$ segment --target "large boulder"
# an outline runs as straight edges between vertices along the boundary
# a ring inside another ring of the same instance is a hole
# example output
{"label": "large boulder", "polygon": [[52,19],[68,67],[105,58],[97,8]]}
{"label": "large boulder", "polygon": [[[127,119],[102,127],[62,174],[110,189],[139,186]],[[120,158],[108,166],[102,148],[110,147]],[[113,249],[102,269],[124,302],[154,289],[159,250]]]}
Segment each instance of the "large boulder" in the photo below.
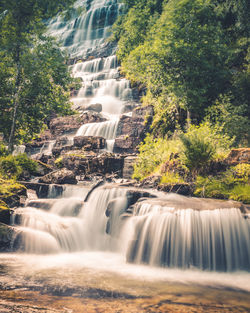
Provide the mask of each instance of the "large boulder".
{"label": "large boulder", "polygon": [[[29,192],[29,190],[33,190],[39,198],[48,198],[61,196],[63,192],[63,186],[56,184],[50,185],[46,183],[30,182],[21,182],[28,190],[28,195],[30,199]],[[34,199],[36,199],[35,196]]]}
{"label": "large boulder", "polygon": [[131,179],[134,172],[134,166],[137,160],[137,158],[134,154],[133,156],[129,156],[124,159],[123,177],[123,178],[127,179]]}
{"label": "large boulder", "polygon": [[84,150],[89,151],[93,151],[103,149],[105,148],[106,141],[105,139],[101,137],[87,136],[78,136],[74,137],[74,147],[80,148],[84,148]]}
{"label": "large boulder", "polygon": [[119,122],[117,130],[117,137],[115,140],[114,151],[118,153],[132,153],[137,151],[137,147],[140,142],[144,139],[148,130],[152,120],[153,110],[154,109],[150,106],[146,107],[138,107],[133,110],[132,115],[126,114],[122,115]]}
{"label": "large boulder", "polygon": [[2,201],[0,199],[0,223],[9,224],[10,224],[10,210],[6,204]]}
{"label": "large boulder", "polygon": [[77,180],[74,172],[64,168],[63,169],[50,173],[40,178],[39,181],[40,183],[53,184],[77,184]]}

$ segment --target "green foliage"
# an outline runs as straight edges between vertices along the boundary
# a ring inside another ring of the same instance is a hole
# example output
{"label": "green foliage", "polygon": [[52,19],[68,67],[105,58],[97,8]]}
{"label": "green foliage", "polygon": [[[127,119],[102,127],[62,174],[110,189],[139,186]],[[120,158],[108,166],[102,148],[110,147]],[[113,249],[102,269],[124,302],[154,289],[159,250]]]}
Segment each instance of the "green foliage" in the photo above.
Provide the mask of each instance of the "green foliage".
{"label": "green foliage", "polygon": [[121,61],[122,71],[133,83],[142,84],[147,89],[147,95],[143,99],[143,103],[154,105],[154,115],[152,129],[155,136],[168,136],[180,127],[183,129],[187,115],[191,115],[191,121],[197,124],[203,121],[208,113],[208,119],[216,125],[220,124],[223,132],[226,132],[233,139],[235,144],[249,144],[249,110],[250,106],[249,99],[250,70],[249,61],[250,57],[249,40],[249,3],[245,0],[236,1],[198,0],[141,1],[124,0],[127,9],[126,15],[121,17],[115,26],[113,32],[114,37],[118,42],[118,56]]}
{"label": "green foliage", "polygon": [[21,154],[17,156],[14,156],[10,155],[3,157],[0,158],[0,172],[3,177],[9,178],[13,178],[18,179],[21,175],[23,173],[26,171],[30,174],[35,174],[37,170],[37,163],[31,159],[25,154]]}
{"label": "green foliage", "polygon": [[17,178],[21,175],[22,171],[22,169],[20,165],[18,163],[15,157],[11,155],[8,155],[8,156],[0,158],[0,169],[1,173],[4,177],[9,178],[13,177]]}
{"label": "green foliage", "polygon": [[172,137],[156,138],[152,135],[148,134],[143,143],[140,144],[138,160],[134,167],[134,178],[141,180],[151,174],[159,172],[160,165],[171,160],[171,158],[175,155],[180,164],[183,164],[193,176],[197,175],[198,173],[205,172],[208,167],[210,161],[221,159],[227,156],[228,153],[232,144],[232,140],[228,136],[221,133],[220,128],[213,127],[208,122],[198,125],[200,126],[191,125],[186,133],[176,131]]}
{"label": "green foliage", "polygon": [[9,155],[8,154],[8,152],[6,146],[4,144],[0,143],[0,157],[5,156]]}
{"label": "green foliage", "polygon": [[55,160],[55,164],[58,168],[62,168],[63,167],[63,163],[62,160],[63,162],[63,157],[59,157]]}
{"label": "green foliage", "polygon": [[184,183],[184,180],[179,174],[172,172],[169,171],[167,172],[162,175],[160,183],[163,184],[170,184],[172,185],[177,184]]}
{"label": "green foliage", "polygon": [[22,171],[26,171],[32,174],[35,174],[37,172],[38,166],[37,162],[28,157],[27,154],[23,153],[25,154],[20,154],[15,157],[16,160],[18,164],[22,169]]}
{"label": "green foliage", "polygon": [[70,112],[69,95],[69,85],[72,80],[68,72],[64,57],[53,40],[43,35],[45,29],[44,19],[48,18],[67,8],[75,1],[71,0],[47,1],[33,0],[25,1],[9,0],[2,0],[0,8],[0,108],[2,113],[0,119],[0,132],[3,132],[6,140],[9,139],[9,147],[12,151],[14,143],[21,143],[32,139],[33,135],[39,132],[43,126],[45,119],[51,112],[56,111],[62,114]]}
{"label": "green foliage", "polygon": [[196,186],[195,195],[205,197],[219,198],[230,199],[244,202],[250,204],[250,187],[249,183],[250,173],[250,164],[240,164],[236,166],[219,175],[215,176],[210,176],[206,177],[198,176],[196,180]]}
{"label": "green foliage", "polygon": [[6,179],[1,176],[1,172],[0,175],[0,200],[10,196],[17,193],[18,192],[24,189],[26,188],[22,185],[18,183],[17,183],[15,179]]}
{"label": "green foliage", "polygon": [[244,202],[242,203],[250,204],[250,185],[248,184],[243,184],[245,185],[238,184],[231,190],[230,194],[229,199]]}
{"label": "green foliage", "polygon": [[179,150],[180,144],[181,144],[179,139],[172,139],[172,140],[157,138],[159,139],[155,139],[152,135],[148,134],[143,143],[140,144],[139,149],[139,154],[138,159],[134,167],[134,171],[133,178],[141,180],[149,175],[158,171],[159,167],[162,163],[167,161],[170,159],[171,155],[176,154]]}
{"label": "green foliage", "polygon": [[212,126],[207,122],[199,125],[200,126],[191,125],[186,133],[181,135],[180,138],[183,145],[181,157],[184,164],[190,171],[194,176],[207,170],[209,163],[213,160],[222,158],[226,156],[232,144],[232,140],[227,136],[221,133],[220,129]]}

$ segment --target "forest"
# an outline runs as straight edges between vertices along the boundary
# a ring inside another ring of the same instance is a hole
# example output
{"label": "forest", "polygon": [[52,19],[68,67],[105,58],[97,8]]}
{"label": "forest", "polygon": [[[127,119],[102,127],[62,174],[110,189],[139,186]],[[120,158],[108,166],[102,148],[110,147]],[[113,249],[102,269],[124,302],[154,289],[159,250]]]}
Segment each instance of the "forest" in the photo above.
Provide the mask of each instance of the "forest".
{"label": "forest", "polygon": [[[167,1],[153,0],[132,1],[126,0],[127,11],[115,22],[112,40],[118,41],[118,57],[121,63],[121,70],[132,83],[142,91],[142,104],[153,106],[154,114],[151,128],[144,142],[140,146],[139,160],[135,167],[134,177],[141,180],[154,173],[163,173],[161,181],[167,183],[174,183],[197,180],[196,194],[216,197],[223,194],[233,198],[243,200],[249,193],[249,165],[245,164],[243,168],[232,168],[215,176],[210,163],[222,161],[232,147],[249,147],[250,88],[249,7],[249,1],[203,1],[173,0]],[[171,163],[177,163],[176,170],[171,171]],[[163,169],[167,160],[169,170]]]}

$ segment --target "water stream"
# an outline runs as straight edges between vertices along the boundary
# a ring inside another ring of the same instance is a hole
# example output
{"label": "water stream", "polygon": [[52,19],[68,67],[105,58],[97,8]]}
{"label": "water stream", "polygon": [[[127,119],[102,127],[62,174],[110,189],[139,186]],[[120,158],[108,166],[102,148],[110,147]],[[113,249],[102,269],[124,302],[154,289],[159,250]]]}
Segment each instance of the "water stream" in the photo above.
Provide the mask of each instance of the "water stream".
{"label": "water stream", "polygon": [[71,100],[73,104],[73,108],[79,111],[83,111],[93,104],[101,105],[102,114],[108,119],[106,122],[89,124],[82,125],[75,135],[80,136],[101,136],[107,140],[107,150],[112,152],[120,113],[121,114],[126,103],[133,100],[132,92],[129,81],[120,77],[118,69],[119,65],[115,53],[115,48],[107,51],[102,57],[95,57],[96,51],[100,51],[107,44],[106,40],[111,34],[110,29],[117,17],[122,11],[123,5],[119,1],[113,0],[96,0],[92,1],[76,1],[74,8],[68,20],[61,16],[51,20],[48,26],[49,34],[55,36],[60,40],[62,49],[66,50],[71,59],[75,59],[75,64],[70,66],[73,77],[79,78],[83,85],[77,93]]}
{"label": "water stream", "polygon": [[[51,185],[47,199],[32,200],[23,208],[16,209],[12,217],[13,225],[18,230],[14,240],[19,241],[20,251],[12,254],[0,254],[1,290],[11,290],[17,288],[26,288],[63,296],[85,297],[87,293],[92,297],[101,298],[111,292],[113,298],[128,299],[151,297],[166,294],[166,286],[175,291],[173,297],[178,298],[182,292],[191,292],[191,286],[200,286],[195,292],[196,296],[190,300],[192,304],[200,299],[201,290],[209,295],[208,288],[241,290],[240,294],[230,296],[241,300],[242,292],[250,293],[250,219],[246,219],[239,210],[233,207],[225,209],[216,206],[213,210],[204,209],[196,210],[187,206],[183,208],[139,202],[134,206],[133,211],[126,215],[129,201],[128,188],[116,188],[108,185],[99,187],[92,192],[86,203],[84,200],[89,188],[78,186],[65,186],[63,193],[58,196],[56,188]],[[105,122],[82,125],[75,135],[88,136],[101,136],[107,139],[107,149],[112,151],[119,118],[127,101],[132,100],[132,92],[128,81],[120,77],[114,49],[109,50],[109,55],[95,57],[95,51],[104,49],[110,32],[110,27],[122,10],[122,4],[117,0],[104,0],[82,1],[78,0],[68,19],[58,16],[51,20],[49,26],[49,33],[59,38],[63,49],[75,60],[71,66],[72,75],[81,79],[82,87],[72,99],[74,108],[84,112],[90,104],[101,104],[103,116],[107,118]],[[128,309],[131,303],[126,303],[124,312],[144,312]],[[44,148],[47,154],[53,148],[53,141]],[[165,195],[176,201],[175,195]],[[154,308],[145,312],[159,312]],[[179,288],[170,284],[182,284]],[[212,307],[206,312],[214,312]],[[118,312],[114,309],[105,312]],[[188,283],[189,290],[184,289]],[[186,198],[181,198],[184,204]]]}

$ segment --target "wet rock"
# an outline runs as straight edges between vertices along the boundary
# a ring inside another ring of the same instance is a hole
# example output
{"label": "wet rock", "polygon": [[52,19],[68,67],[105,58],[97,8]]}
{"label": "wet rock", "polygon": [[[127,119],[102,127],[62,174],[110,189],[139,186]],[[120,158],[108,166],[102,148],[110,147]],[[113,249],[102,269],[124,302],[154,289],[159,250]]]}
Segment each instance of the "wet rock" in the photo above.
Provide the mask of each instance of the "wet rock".
{"label": "wet rock", "polygon": [[9,195],[5,195],[0,197],[2,201],[4,201],[7,205],[8,207],[12,208],[17,207],[24,206],[26,198],[27,198],[27,188],[26,190],[25,186],[18,186],[18,188],[17,190],[13,190],[11,194]]}
{"label": "wet rock", "polygon": [[27,189],[27,194],[28,200],[37,200],[38,198],[36,191],[31,189]]}
{"label": "wet rock", "polygon": [[139,205],[145,204],[153,206],[156,205],[158,206],[171,208],[174,210],[182,210],[192,209],[198,211],[207,210],[226,209],[237,208],[244,214],[248,212],[247,207],[241,203],[236,201],[228,200],[222,200],[203,198],[186,197],[181,195],[171,193],[166,195],[167,196],[163,198],[147,199],[139,199],[141,200]]}
{"label": "wet rock", "polygon": [[49,173],[53,170],[53,168],[45,163],[39,160],[37,160],[37,167],[36,176],[43,176]]}
{"label": "wet rock", "polygon": [[23,181],[19,182],[24,185],[27,189],[30,189],[36,192],[36,193],[39,198],[43,198],[52,197],[52,196],[57,197],[61,195],[63,191],[63,186],[54,184],[52,185],[47,184],[38,182],[21,182]]}
{"label": "wet rock", "polygon": [[128,103],[126,103],[123,107],[122,112],[123,114],[126,113],[132,112],[138,105],[138,103],[132,102]]}
{"label": "wet rock", "polygon": [[241,148],[237,149],[232,149],[230,153],[226,159],[225,158],[225,162],[231,166],[238,165],[236,164],[243,163],[250,163],[250,148]]}
{"label": "wet rock", "polygon": [[99,173],[104,175],[107,174],[112,174],[117,173],[121,178],[122,174],[124,159],[124,157],[110,153],[103,153],[98,155],[96,154],[87,154],[82,156],[69,155],[65,155],[62,160],[63,166],[72,171],[73,171],[79,175],[83,174],[86,175]]}
{"label": "wet rock", "polygon": [[15,229],[12,227],[7,225],[0,222],[0,252],[6,252],[13,251],[13,247],[12,245],[13,239],[16,233]]}
{"label": "wet rock", "polygon": [[50,173],[40,178],[39,181],[40,183],[53,184],[77,184],[77,181],[75,177],[75,173],[72,171],[71,171],[64,168],[63,169]]}
{"label": "wet rock", "polygon": [[50,121],[50,130],[53,136],[59,136],[67,134],[74,133],[79,129],[81,125],[88,123],[90,123],[106,121],[107,120],[98,113],[93,111],[88,111],[81,114],[61,117],[58,117]]}
{"label": "wet rock", "polygon": [[0,223],[3,223],[9,225],[10,223],[10,210],[6,205],[5,207],[4,203],[0,202]]}
{"label": "wet rock", "polygon": [[103,149],[105,148],[106,141],[105,139],[101,137],[87,136],[78,136],[74,137],[74,147],[80,148],[84,148],[84,150],[89,151],[93,151]]}
{"label": "wet rock", "polygon": [[92,104],[86,107],[86,110],[89,111],[94,111],[99,113],[102,112],[102,104],[98,103],[94,104]]}
{"label": "wet rock", "polygon": [[152,119],[153,110],[151,106],[146,107],[141,107],[133,109],[132,116],[126,114],[122,115],[119,122],[117,130],[117,137],[115,141],[114,148],[115,153],[132,153],[137,151],[137,147],[142,140],[144,139],[147,132]]}
{"label": "wet rock", "polygon": [[162,176],[160,175],[152,175],[146,178],[140,183],[140,187],[147,188],[157,188],[160,183],[161,179]]}

